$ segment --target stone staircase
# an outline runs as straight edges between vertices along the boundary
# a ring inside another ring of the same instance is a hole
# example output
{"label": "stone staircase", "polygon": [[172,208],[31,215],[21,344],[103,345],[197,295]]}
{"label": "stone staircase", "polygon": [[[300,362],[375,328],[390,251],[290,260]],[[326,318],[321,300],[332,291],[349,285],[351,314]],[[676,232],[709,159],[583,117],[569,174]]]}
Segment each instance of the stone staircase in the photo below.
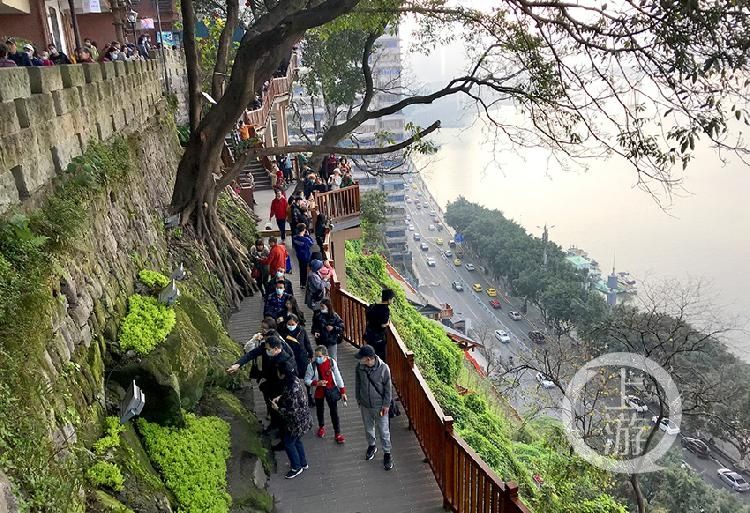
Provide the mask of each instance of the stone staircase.
{"label": "stone staircase", "polygon": [[251,175],[255,185],[255,191],[266,190],[272,189],[271,180],[270,176],[262,165],[260,161],[255,160],[250,162],[240,174],[240,180],[242,180],[243,175],[246,176]]}

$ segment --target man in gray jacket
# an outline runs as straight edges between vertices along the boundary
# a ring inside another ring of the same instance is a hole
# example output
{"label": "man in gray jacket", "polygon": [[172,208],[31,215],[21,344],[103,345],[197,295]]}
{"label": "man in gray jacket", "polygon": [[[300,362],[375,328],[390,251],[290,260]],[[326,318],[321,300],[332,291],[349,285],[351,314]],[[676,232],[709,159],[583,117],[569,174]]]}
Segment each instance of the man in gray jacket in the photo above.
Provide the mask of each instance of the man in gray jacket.
{"label": "man in gray jacket", "polygon": [[391,470],[393,466],[393,460],[391,454],[391,444],[389,426],[389,408],[392,398],[392,385],[390,367],[377,356],[372,346],[364,345],[355,356],[361,361],[357,365],[355,376],[355,387],[356,401],[360,408],[365,429],[368,446],[365,457],[366,461],[373,459],[377,451],[376,442],[376,428],[378,430],[384,454],[384,470]]}

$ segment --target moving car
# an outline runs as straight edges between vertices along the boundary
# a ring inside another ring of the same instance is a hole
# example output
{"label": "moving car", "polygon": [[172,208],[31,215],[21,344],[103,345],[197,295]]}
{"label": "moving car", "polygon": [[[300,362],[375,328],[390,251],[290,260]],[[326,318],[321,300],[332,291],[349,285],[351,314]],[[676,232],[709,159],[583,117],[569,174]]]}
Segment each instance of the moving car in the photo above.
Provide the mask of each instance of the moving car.
{"label": "moving car", "polygon": [[702,439],[687,437],[681,438],[681,445],[685,448],[699,457],[705,459],[710,458],[711,454],[708,446]]}
{"label": "moving car", "polygon": [[496,289],[492,288],[488,288],[486,291],[487,295],[491,297],[496,297],[497,295]]}
{"label": "moving car", "polygon": [[420,203],[418,202],[416,202],[416,205],[417,209],[421,209],[422,207]]}
{"label": "moving car", "polygon": [[495,330],[494,332],[495,338],[501,342],[505,343],[509,343],[511,339],[508,333],[502,330]]}
{"label": "moving car", "polygon": [[624,401],[626,405],[633,409],[637,412],[642,413],[648,411],[648,406],[638,397],[634,395],[628,395],[624,397]]}
{"label": "moving car", "polygon": [[434,224],[430,224],[428,227],[429,231],[435,231],[435,229],[436,229]]}
{"label": "moving car", "polygon": [[544,343],[545,341],[545,337],[543,333],[539,331],[535,330],[531,330],[528,334],[529,339],[534,342],[539,343]]}
{"label": "moving car", "polygon": [[509,317],[509,318],[515,321],[518,321],[522,319],[522,315],[518,312],[514,311],[512,311],[508,313]]}
{"label": "moving car", "polygon": [[449,242],[449,247],[451,248],[455,248],[456,244],[454,240],[455,239],[450,239]]}
{"label": "moving car", "polygon": [[[666,418],[662,418],[659,424],[659,429],[663,431],[668,435],[676,435],[680,433],[679,427],[675,424],[668,418],[664,417]],[[659,416],[652,416],[652,423],[656,425]]]}
{"label": "moving car", "polygon": [[408,226],[408,230],[410,231],[414,231],[415,227],[413,224],[409,224]]}
{"label": "moving car", "polygon": [[443,239],[441,238],[436,238],[435,243],[442,246],[444,243]]}
{"label": "moving car", "polygon": [[428,202],[427,203],[426,201],[422,203],[422,205],[424,208],[428,208],[429,205]]}
{"label": "moving car", "polygon": [[428,266],[430,267],[434,267],[436,266],[436,262],[434,258],[432,257],[428,257],[426,260]]}
{"label": "moving car", "polygon": [[462,285],[459,281],[453,281],[452,284],[452,288],[455,290],[460,292],[464,290],[463,286]]}
{"label": "moving car", "polygon": [[739,474],[727,468],[720,468],[716,471],[719,477],[722,481],[735,491],[740,492],[746,492],[750,490],[750,484]]}
{"label": "moving car", "polygon": [[430,215],[434,217],[436,216],[436,211],[434,210],[430,210]]}
{"label": "moving car", "polygon": [[499,300],[495,299],[493,299],[489,301],[489,303],[493,309],[501,309],[502,307],[502,306]]}
{"label": "moving car", "polygon": [[448,250],[444,251],[444,256],[448,258],[452,257],[453,255],[453,254],[451,250]]}
{"label": "moving car", "polygon": [[429,247],[427,243],[426,242],[422,242],[420,245],[420,249],[423,251],[428,251]]}
{"label": "moving car", "polygon": [[421,239],[421,235],[418,233],[414,233],[413,236],[413,240],[415,241],[419,241]]}
{"label": "moving car", "polygon": [[537,372],[536,379],[541,387],[547,389],[556,387],[555,386],[554,382],[547,376],[541,372]]}
{"label": "moving car", "polygon": [[462,262],[460,258],[455,258],[453,262],[455,266],[461,266],[462,264]]}
{"label": "moving car", "polygon": [[411,216],[409,215],[407,215],[406,218],[407,221],[411,221]]}
{"label": "moving car", "polygon": [[482,291],[482,287],[481,284],[477,283],[476,283],[472,285],[472,289],[477,292],[481,292]]}
{"label": "moving car", "polygon": [[466,270],[472,272],[470,271],[475,271],[475,268],[473,264],[469,263],[468,262],[465,266]]}

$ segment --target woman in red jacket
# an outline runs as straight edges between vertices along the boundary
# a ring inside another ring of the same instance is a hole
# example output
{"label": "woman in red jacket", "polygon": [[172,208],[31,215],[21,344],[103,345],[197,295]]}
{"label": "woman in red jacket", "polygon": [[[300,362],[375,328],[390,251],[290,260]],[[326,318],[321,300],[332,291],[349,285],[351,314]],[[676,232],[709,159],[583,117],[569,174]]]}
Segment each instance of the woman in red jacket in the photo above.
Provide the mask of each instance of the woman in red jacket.
{"label": "woman in red jacket", "polygon": [[315,356],[312,362],[308,365],[304,380],[306,385],[314,388],[313,396],[315,401],[319,428],[317,432],[318,437],[323,438],[326,433],[324,421],[324,402],[328,404],[334,431],[336,443],[342,444],[346,441],[340,430],[340,422],[338,412],[338,401],[342,399],[346,405],[347,397],[344,383],[335,360],[329,357],[327,347],[319,344],[315,349]]}
{"label": "woman in red jacket", "polygon": [[276,217],[276,221],[280,232],[280,237],[283,244],[285,242],[286,222],[286,217],[288,204],[286,199],[283,195],[282,191],[277,189],[275,192],[275,198],[271,201],[269,221],[274,217]]}

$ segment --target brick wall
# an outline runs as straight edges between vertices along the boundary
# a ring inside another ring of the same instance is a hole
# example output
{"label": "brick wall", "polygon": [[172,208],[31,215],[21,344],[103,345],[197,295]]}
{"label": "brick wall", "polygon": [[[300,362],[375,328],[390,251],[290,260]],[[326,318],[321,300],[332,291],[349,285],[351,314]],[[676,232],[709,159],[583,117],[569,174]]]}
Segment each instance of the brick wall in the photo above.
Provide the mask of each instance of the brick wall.
{"label": "brick wall", "polygon": [[166,62],[167,76],[171,91],[179,97],[184,96],[184,85],[180,70],[184,69],[184,58],[181,52],[167,51],[164,59],[157,60],[24,68],[0,68],[0,214],[18,205],[33,205],[53,178],[63,172],[73,157],[80,155],[91,140],[108,140],[113,134],[139,131],[150,117],[166,105],[162,94],[165,88],[162,60]]}

